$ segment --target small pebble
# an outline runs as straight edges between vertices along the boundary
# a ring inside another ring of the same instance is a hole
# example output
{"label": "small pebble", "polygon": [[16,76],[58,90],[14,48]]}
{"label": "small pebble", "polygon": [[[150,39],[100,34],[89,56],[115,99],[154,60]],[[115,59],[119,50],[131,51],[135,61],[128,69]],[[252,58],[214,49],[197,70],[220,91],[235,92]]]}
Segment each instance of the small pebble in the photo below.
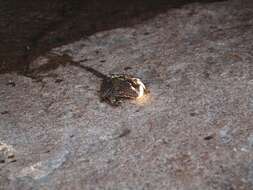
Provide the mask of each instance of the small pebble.
{"label": "small pebble", "polygon": [[230,128],[226,126],[222,128],[221,128],[219,132],[220,138],[222,143],[225,144],[229,143],[232,139],[231,135],[229,134]]}
{"label": "small pebble", "polygon": [[209,135],[205,137],[204,136],[204,140],[210,140],[214,138],[214,136],[213,135]]}

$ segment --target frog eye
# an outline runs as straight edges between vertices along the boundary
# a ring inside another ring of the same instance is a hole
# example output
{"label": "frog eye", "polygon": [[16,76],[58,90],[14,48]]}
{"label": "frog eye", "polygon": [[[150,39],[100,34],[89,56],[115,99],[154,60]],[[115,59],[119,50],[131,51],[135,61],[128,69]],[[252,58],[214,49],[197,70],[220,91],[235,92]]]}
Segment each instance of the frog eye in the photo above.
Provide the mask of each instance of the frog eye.
{"label": "frog eye", "polygon": [[132,82],[136,84],[136,85],[140,83],[139,82],[140,80],[136,78],[132,78]]}
{"label": "frog eye", "polygon": [[136,83],[137,85],[145,90],[146,88],[142,81],[140,79],[136,78],[134,79],[136,79]]}
{"label": "frog eye", "polygon": [[134,88],[138,88],[140,85],[138,82],[138,80],[134,78],[134,79],[131,80],[131,84]]}

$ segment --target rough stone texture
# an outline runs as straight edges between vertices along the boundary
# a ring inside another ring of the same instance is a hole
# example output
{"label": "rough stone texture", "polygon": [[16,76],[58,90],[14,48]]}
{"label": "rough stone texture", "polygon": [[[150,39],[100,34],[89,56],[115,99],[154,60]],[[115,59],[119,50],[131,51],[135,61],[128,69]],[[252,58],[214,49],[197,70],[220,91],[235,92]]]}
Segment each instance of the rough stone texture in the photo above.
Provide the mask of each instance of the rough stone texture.
{"label": "rough stone texture", "polygon": [[[59,54],[68,53],[75,61],[87,59],[82,64],[92,67],[104,73],[128,73],[142,78],[151,91],[150,95],[136,101],[125,101],[121,107],[115,108],[99,101],[97,90],[99,89],[100,79],[85,71],[71,65],[61,66],[55,70],[47,72],[41,84],[27,77],[11,74],[0,75],[0,141],[15,154],[16,162],[8,162],[0,163],[0,189],[100,189],[151,190],[155,189],[186,190],[253,190],[253,56],[253,7],[250,1],[231,1],[204,5],[192,4],[179,9],[173,9],[142,24],[129,28],[123,28],[97,33],[88,39],[51,50]],[[38,58],[45,61],[47,58]]]}

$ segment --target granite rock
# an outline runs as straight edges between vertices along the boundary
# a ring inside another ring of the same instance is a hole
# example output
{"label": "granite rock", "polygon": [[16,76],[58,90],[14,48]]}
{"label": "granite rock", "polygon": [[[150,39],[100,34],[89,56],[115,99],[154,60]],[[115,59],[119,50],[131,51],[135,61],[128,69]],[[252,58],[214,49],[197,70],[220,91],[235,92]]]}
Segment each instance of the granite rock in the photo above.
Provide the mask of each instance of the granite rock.
{"label": "granite rock", "polygon": [[[106,74],[115,73],[127,73],[141,78],[150,90],[150,94],[138,100],[125,101],[121,106],[115,108],[99,101],[98,92],[101,80],[90,73],[69,64],[64,64],[43,74],[43,80],[39,81],[13,73],[0,75],[0,143],[14,149],[16,162],[0,163],[0,189],[135,189],[208,190],[252,190],[252,164],[253,160],[252,147],[253,114],[252,107],[253,81],[253,7],[251,1],[225,1],[220,3],[200,4],[196,3],[170,10],[138,25],[127,28],[121,28],[97,33],[85,39],[53,49],[50,53],[61,55],[66,54],[83,65],[90,66]],[[39,68],[48,59],[42,55],[34,63],[33,68]],[[8,85],[9,81],[13,81],[16,85]]]}

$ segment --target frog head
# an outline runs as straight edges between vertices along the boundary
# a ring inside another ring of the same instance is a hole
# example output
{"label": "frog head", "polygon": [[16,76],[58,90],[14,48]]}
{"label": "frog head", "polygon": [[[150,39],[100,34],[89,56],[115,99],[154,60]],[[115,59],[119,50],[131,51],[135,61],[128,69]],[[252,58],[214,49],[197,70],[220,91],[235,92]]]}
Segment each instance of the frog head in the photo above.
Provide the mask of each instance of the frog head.
{"label": "frog head", "polygon": [[131,84],[132,84],[131,88],[136,91],[137,95],[138,94],[137,98],[139,98],[143,96],[144,94],[148,93],[148,92],[145,86],[142,81],[138,78],[131,78],[131,82],[132,80]]}

